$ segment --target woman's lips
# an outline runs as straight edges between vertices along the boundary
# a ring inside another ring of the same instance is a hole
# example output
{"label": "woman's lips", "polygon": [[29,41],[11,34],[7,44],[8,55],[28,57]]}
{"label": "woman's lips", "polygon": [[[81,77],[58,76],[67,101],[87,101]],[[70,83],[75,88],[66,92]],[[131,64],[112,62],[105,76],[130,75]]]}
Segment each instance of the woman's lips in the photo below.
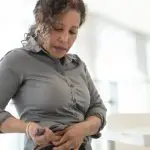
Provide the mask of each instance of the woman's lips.
{"label": "woman's lips", "polygon": [[63,51],[67,51],[67,49],[63,47],[55,46],[53,46],[54,51],[62,52]]}

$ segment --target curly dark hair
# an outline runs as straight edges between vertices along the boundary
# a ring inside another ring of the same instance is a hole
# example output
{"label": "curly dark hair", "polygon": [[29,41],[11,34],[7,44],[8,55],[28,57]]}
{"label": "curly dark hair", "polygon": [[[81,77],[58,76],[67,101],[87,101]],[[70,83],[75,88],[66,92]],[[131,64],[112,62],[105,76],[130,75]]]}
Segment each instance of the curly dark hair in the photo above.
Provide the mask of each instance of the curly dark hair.
{"label": "curly dark hair", "polygon": [[80,22],[80,26],[84,23],[86,16],[86,7],[83,1],[84,0],[38,0],[35,6],[33,13],[34,13],[35,21],[35,25],[32,25],[29,30],[29,33],[27,33],[26,40],[28,40],[30,36],[35,37],[35,31],[38,25],[41,24],[43,25],[43,32],[45,32],[51,28],[53,23],[57,18],[58,15],[60,15],[65,12],[71,9],[73,9],[79,12],[81,17],[79,18],[81,18]]}

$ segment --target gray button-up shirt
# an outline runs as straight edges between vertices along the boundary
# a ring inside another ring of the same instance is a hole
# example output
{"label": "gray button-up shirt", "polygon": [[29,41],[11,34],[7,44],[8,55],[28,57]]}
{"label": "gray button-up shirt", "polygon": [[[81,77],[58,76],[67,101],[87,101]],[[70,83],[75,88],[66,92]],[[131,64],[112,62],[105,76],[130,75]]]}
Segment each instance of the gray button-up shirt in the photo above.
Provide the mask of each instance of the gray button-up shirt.
{"label": "gray button-up shirt", "polygon": [[63,129],[67,126],[76,123],[83,121],[89,116],[101,116],[103,120],[103,124],[102,129],[105,124],[106,109],[96,89],[84,63],[77,55],[67,54],[64,59],[64,63],[62,65],[59,60],[51,56],[42,49],[33,38],[30,38],[28,42],[24,47],[10,51],[4,56],[0,62],[0,123],[1,123],[12,115],[4,110],[10,99],[13,100],[21,119],[27,121],[35,121],[44,126],[48,126],[55,131]]}

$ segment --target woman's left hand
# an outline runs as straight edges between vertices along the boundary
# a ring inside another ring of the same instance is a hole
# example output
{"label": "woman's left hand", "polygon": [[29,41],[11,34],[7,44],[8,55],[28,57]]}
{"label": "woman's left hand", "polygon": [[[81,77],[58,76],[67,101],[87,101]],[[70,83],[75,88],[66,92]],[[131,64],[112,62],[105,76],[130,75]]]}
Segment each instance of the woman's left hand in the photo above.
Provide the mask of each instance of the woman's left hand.
{"label": "woman's left hand", "polygon": [[78,124],[73,125],[65,129],[64,134],[60,141],[56,142],[53,142],[53,145],[56,147],[52,150],[71,150],[71,149],[75,150],[79,150],[80,147],[83,142],[83,141],[86,136],[86,131],[84,130],[86,130],[82,123],[78,123]]}

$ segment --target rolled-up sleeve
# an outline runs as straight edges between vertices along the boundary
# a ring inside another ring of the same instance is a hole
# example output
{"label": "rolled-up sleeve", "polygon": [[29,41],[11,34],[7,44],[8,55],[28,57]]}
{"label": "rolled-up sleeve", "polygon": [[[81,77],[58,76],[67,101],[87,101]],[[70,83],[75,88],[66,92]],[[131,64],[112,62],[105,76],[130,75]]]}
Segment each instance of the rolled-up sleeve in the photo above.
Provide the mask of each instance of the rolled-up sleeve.
{"label": "rolled-up sleeve", "polygon": [[86,118],[90,117],[91,116],[95,116],[99,117],[102,121],[102,123],[100,127],[98,132],[103,129],[106,123],[106,114],[107,110],[98,92],[98,91],[95,86],[93,81],[92,80],[90,75],[87,69],[86,65],[85,64],[85,68],[86,78],[87,84],[89,91],[91,100],[90,102],[90,106],[86,114]]}
{"label": "rolled-up sleeve", "polygon": [[10,69],[11,65],[7,59],[10,59],[8,58],[5,59],[0,61],[0,125],[7,119],[12,116],[9,112],[5,111],[5,108],[10,100],[15,94],[16,93],[18,88],[20,84],[20,78],[16,72],[11,68]]}

